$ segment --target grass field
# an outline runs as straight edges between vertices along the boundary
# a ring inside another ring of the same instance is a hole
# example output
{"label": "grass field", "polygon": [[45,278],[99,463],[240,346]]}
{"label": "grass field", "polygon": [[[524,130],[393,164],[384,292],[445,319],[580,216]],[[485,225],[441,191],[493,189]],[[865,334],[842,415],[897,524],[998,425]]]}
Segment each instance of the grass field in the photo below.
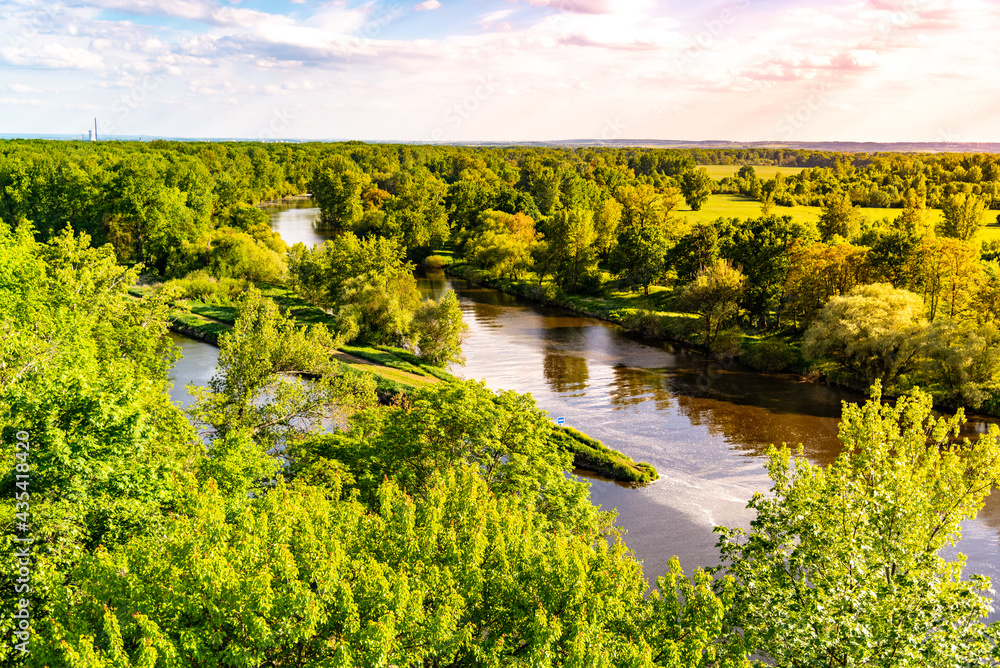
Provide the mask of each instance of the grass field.
{"label": "grass field", "polygon": [[[762,166],[753,166],[758,178],[763,179],[768,179],[772,178],[779,172],[785,177],[800,173],[804,168],[800,167]],[[735,176],[742,166],[740,165],[703,165],[711,177],[718,180],[728,176]]]}
{"label": "grass field", "polygon": [[[693,211],[685,205],[675,211],[675,215],[691,222],[711,222],[721,217],[743,219],[761,217],[760,203],[739,195],[717,194],[711,196],[706,204],[698,211]],[[774,206],[772,212],[777,215],[790,215],[797,221],[817,223],[822,211],[820,207],[797,206],[793,207]],[[983,215],[985,225],[976,238],[976,242],[995,240],[1000,240],[1000,226],[997,222],[997,210],[986,210]],[[893,220],[900,216],[902,210],[890,208],[861,208],[860,213],[870,222],[876,222],[886,218]],[[927,211],[931,222],[936,225],[943,218],[940,210],[935,209]]]}

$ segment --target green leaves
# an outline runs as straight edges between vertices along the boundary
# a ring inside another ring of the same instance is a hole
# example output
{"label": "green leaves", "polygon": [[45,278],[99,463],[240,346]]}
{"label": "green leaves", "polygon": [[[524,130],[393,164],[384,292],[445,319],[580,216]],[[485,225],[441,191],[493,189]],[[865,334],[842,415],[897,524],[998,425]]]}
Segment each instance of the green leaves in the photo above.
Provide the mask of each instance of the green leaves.
{"label": "green leaves", "polygon": [[31,654],[31,665],[135,666],[146,665],[175,666],[217,662],[229,666],[397,665],[458,664],[496,666],[525,661],[541,665],[650,665],[641,626],[632,619],[642,611],[645,585],[638,565],[620,541],[596,544],[561,527],[553,527],[523,498],[493,495],[478,475],[460,466],[430,479],[424,498],[410,498],[391,482],[380,486],[378,507],[370,512],[354,500],[328,500],[314,489],[278,486],[227,521],[218,489],[193,490],[188,516],[178,516],[156,537],[138,538],[116,550],[99,550],[83,561],[74,578],[80,586],[60,588],[52,615]]}
{"label": "green leaves", "polygon": [[737,529],[719,528],[721,551],[738,586],[732,613],[733,623],[744,630],[747,646],[763,653],[778,666],[827,665],[960,666],[977,665],[993,651],[988,629],[979,621],[990,609],[987,578],[962,579],[963,557],[948,562],[938,552],[958,539],[961,521],[975,516],[1000,474],[999,433],[995,428],[975,442],[953,443],[962,416],[933,419],[929,396],[919,393],[899,399],[895,406],[880,403],[880,387],[875,385],[871,401],[863,406],[845,404],[840,436],[846,450],[830,467],[822,468],[792,456],[787,448],[770,450],[769,474],[774,482],[771,498],[757,494],[748,506],[758,512],[748,535]]}
{"label": "green leaves", "polygon": [[413,332],[419,351],[421,360],[436,366],[445,367],[452,363],[463,363],[462,346],[469,329],[463,320],[461,309],[454,291],[450,291],[439,300],[428,299],[423,302],[415,313],[413,324]]}

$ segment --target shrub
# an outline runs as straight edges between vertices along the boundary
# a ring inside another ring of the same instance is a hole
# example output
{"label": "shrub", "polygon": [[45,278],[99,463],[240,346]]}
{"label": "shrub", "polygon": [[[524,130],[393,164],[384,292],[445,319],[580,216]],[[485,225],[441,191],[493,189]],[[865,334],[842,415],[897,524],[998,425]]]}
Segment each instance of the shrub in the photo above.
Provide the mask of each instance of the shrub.
{"label": "shrub", "polygon": [[710,350],[715,357],[721,360],[730,361],[735,357],[739,355],[742,349],[743,333],[737,328],[730,328],[717,334],[710,346]]}
{"label": "shrub", "polygon": [[524,296],[530,299],[546,304],[552,303],[560,299],[563,295],[559,287],[551,283],[541,285],[533,284],[525,288],[524,292]]}
{"label": "shrub", "polygon": [[421,262],[426,269],[440,269],[451,264],[452,259],[449,257],[438,255],[429,255]]}
{"label": "shrub", "polygon": [[742,359],[748,366],[758,371],[768,373],[774,373],[785,370],[793,366],[798,358],[795,349],[785,342],[776,340],[761,341],[750,347]]}

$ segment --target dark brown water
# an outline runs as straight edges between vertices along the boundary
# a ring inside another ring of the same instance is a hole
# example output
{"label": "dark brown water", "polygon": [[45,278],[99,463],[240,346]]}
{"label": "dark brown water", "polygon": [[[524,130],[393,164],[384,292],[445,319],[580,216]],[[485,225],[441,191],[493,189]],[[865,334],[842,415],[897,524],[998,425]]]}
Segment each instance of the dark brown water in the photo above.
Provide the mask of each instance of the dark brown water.
{"label": "dark brown water", "polygon": [[[466,364],[451,371],[465,378],[484,379],[491,388],[531,392],[542,409],[636,459],[654,464],[662,479],[639,490],[601,480],[592,480],[591,498],[605,509],[617,508],[619,525],[627,529],[626,541],[644,563],[645,575],[652,580],[663,573],[671,556],[677,554],[686,570],[718,563],[714,525],[748,525],[751,518],[745,504],[755,492],[769,490],[762,454],[770,443],[802,444],[809,460],[827,464],[838,455],[837,425],[842,401],[862,401],[864,397],[822,385],[802,383],[795,377],[748,373],[735,366],[728,368],[690,352],[636,340],[609,323],[531,304],[489,289],[477,288],[439,273],[419,280],[426,295],[439,296],[449,289],[456,290],[471,333],[465,347]],[[1000,586],[1000,494],[994,494],[977,520],[967,522],[959,550],[969,556],[966,572],[990,575]],[[215,363],[215,350],[203,343],[183,339],[184,358],[174,370],[179,379],[207,382]],[[274,228],[308,243],[322,240],[307,235],[317,210],[299,209],[274,214]],[[970,420],[968,435],[984,432],[988,422]]]}

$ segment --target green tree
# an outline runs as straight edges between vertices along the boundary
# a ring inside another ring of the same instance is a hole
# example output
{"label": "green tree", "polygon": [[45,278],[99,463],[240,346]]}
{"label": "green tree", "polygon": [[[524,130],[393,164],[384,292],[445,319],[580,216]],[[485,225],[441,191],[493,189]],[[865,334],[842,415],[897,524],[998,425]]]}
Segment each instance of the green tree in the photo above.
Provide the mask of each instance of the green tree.
{"label": "green tree", "polygon": [[462,313],[455,291],[449,291],[440,300],[425,300],[416,311],[413,323],[413,335],[419,351],[419,357],[429,364],[443,367],[453,363],[463,364],[462,346],[469,330],[462,317]]}
{"label": "green tree", "polygon": [[853,206],[849,193],[831,194],[827,199],[819,220],[818,228],[823,241],[828,241],[837,235],[846,241],[858,232],[860,225],[860,216],[857,208]]}
{"label": "green tree", "polygon": [[922,386],[928,389],[936,401],[951,406],[978,409],[985,403],[996,398],[1000,389],[1000,331],[994,323],[979,324],[968,321],[937,321],[930,329],[927,336],[919,374]]}
{"label": "green tree", "polygon": [[622,206],[618,201],[612,198],[607,198],[600,203],[594,213],[594,224],[596,236],[595,243],[598,250],[604,260],[608,260],[617,238],[617,232],[622,216]]}
{"label": "green tree", "polygon": [[680,176],[680,183],[681,191],[686,202],[692,210],[697,211],[706,203],[712,192],[714,181],[703,166],[696,169],[692,169],[685,172]]}
{"label": "green tree", "polygon": [[[203,478],[213,477],[228,494],[246,493],[249,488],[273,476],[281,464],[273,455],[317,430],[336,404],[373,401],[374,389],[355,374],[337,377],[328,358],[338,343],[322,326],[299,327],[281,313],[273,301],[252,289],[242,298],[239,315],[232,330],[221,336],[218,369],[207,388],[188,386],[196,401],[189,411],[195,422],[205,430],[209,443],[200,470]],[[318,381],[306,383],[290,376],[299,372],[322,376]]]}
{"label": "green tree", "polygon": [[74,570],[73,585],[60,586],[51,615],[40,621],[27,663],[30,668],[68,665],[92,668],[163,667],[204,663],[249,668],[270,664],[298,668],[322,665],[392,666],[466,665],[496,668],[527,662],[532,665],[663,668],[749,668],[724,621],[727,601],[734,594],[731,580],[720,597],[713,594],[710,575],[701,572],[689,583],[675,561],[649,604],[641,567],[618,536],[597,540],[546,520],[529,498],[495,494],[480,476],[464,464],[431,476],[424,494],[410,497],[391,481],[381,483],[374,508],[322,489],[281,484],[255,499],[247,499],[227,516],[228,500],[210,483],[189,493],[184,514],[177,515],[153,537],[137,537],[122,547],[96,549]]}
{"label": "green tree", "polygon": [[332,227],[350,231],[363,215],[362,194],[370,182],[370,178],[363,172],[348,158],[336,154],[316,175],[311,186],[311,191],[325,222]]}
{"label": "green tree", "polygon": [[986,199],[975,195],[963,193],[955,193],[942,202],[942,209],[943,219],[938,226],[938,232],[943,236],[956,238],[963,241],[971,241],[984,225],[984,213],[986,206]]}
{"label": "green tree", "polygon": [[927,325],[922,301],[919,296],[905,290],[893,288],[887,284],[873,284],[856,287],[845,295],[834,297],[822,308],[805,335],[803,350],[805,358],[827,363],[829,373],[849,381],[868,384],[878,381],[889,385],[915,365]]}
{"label": "green tree", "polygon": [[684,284],[694,279],[702,269],[710,265],[718,258],[720,250],[720,237],[719,228],[724,227],[727,223],[723,218],[715,222],[697,222],[693,224],[687,233],[678,240],[676,244],[672,246],[667,255],[667,264],[676,273],[678,282]]}
{"label": "green tree", "polygon": [[739,300],[742,293],[745,279],[742,273],[724,260],[715,260],[699,271],[695,279],[683,288],[678,298],[680,309],[701,315],[701,340],[706,345],[711,345],[726,322],[736,316],[739,310]]}
{"label": "green tree", "polygon": [[[47,615],[53,589],[64,583],[68,572],[86,552],[99,544],[112,546],[161,525],[178,500],[176,480],[188,480],[199,450],[195,433],[166,393],[176,350],[167,335],[167,295],[135,300],[127,291],[135,286],[138,270],[118,266],[113,247],[90,248],[90,237],[64,231],[46,244],[35,242],[30,225],[23,223],[14,234],[0,222],[0,440],[0,523],[6,528],[0,565],[0,626],[9,639],[15,626],[13,615],[25,593],[15,588],[19,568],[13,540],[16,513],[24,513],[25,492],[30,496],[30,517],[16,519],[31,524],[31,622]],[[12,665],[23,658],[10,641],[0,645],[0,664]],[[27,433],[28,450],[16,448],[18,431]],[[30,473],[27,482],[18,474]]]}
{"label": "green tree", "polygon": [[531,254],[540,236],[535,230],[534,220],[524,214],[509,214],[502,212],[489,210],[479,213],[476,227],[468,230],[462,237],[466,256],[474,266],[494,276],[519,278],[531,268],[532,262]]}
{"label": "green tree", "polygon": [[536,405],[532,396],[509,391],[492,392],[482,382],[466,381],[455,383],[441,383],[411,392],[408,401],[395,408],[366,410],[353,415],[348,433],[320,437],[291,451],[292,459],[320,457],[347,465],[363,498],[374,503],[376,491],[386,477],[399,483],[410,495],[424,495],[435,472],[464,462],[475,466],[491,489],[499,495],[517,495],[532,499],[548,517],[581,531],[598,532],[607,527],[613,515],[598,512],[588,501],[588,484],[566,477],[573,458],[549,442],[553,423]]}
{"label": "green tree", "polygon": [[546,228],[547,232],[546,236],[556,278],[561,287],[570,292],[577,291],[584,276],[595,273],[597,265],[597,254],[594,244],[596,237],[593,212],[583,209],[564,209],[559,211],[547,221]]}
{"label": "green tree", "polygon": [[882,404],[878,383],[865,406],[845,404],[839,432],[845,451],[830,465],[822,468],[797,457],[794,462],[787,447],[769,450],[768,472],[774,484],[770,495],[756,494],[748,506],[757,513],[748,534],[741,529],[719,528],[721,553],[738,585],[732,611],[732,623],[743,631],[746,643],[770,665],[786,668],[805,666],[987,666],[994,646],[990,630],[980,621],[990,611],[989,580],[981,576],[962,579],[963,556],[947,560],[940,552],[961,536],[961,521],[974,517],[1000,476],[1000,451],[996,426],[973,442],[953,442],[964,416],[933,418],[929,395],[918,393],[900,398],[894,405]]}
{"label": "green tree", "polygon": [[743,221],[735,220],[720,228],[721,246],[720,257],[730,260],[747,277],[740,305],[749,320],[761,329],[768,329],[771,313],[776,314],[775,323],[779,326],[784,292],[791,263],[790,250],[794,244],[811,241],[815,236],[815,230],[806,225],[793,221],[790,216],[770,216]]}

